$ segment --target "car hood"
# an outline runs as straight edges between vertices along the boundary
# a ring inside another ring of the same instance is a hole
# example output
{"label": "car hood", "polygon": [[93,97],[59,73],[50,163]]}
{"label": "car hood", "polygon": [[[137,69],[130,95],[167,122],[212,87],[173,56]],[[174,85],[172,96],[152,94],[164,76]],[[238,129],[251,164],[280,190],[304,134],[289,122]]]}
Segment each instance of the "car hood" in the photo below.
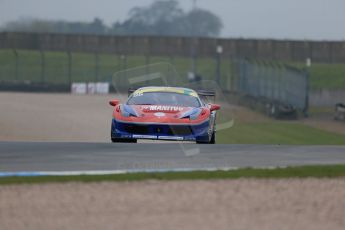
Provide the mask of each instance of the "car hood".
{"label": "car hood", "polygon": [[172,118],[181,118],[189,116],[191,114],[199,112],[202,108],[190,107],[175,106],[165,105],[124,105],[125,109],[130,113],[134,114],[138,117],[155,118],[159,117]]}

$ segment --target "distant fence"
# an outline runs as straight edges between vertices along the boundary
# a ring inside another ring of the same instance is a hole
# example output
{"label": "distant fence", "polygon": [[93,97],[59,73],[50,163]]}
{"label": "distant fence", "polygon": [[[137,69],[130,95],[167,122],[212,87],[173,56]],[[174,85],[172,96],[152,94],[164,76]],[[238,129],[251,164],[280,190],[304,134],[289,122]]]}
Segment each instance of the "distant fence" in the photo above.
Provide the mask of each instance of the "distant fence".
{"label": "distant fence", "polygon": [[278,64],[260,61],[238,60],[236,63],[237,74],[235,80],[235,91],[239,92],[243,94],[264,102],[264,105],[270,107],[265,109],[273,109],[281,107],[285,107],[286,108],[281,110],[287,110],[288,106],[292,112],[295,109],[299,110],[307,115],[308,109],[309,81],[307,72],[285,65]]}
{"label": "distant fence", "polygon": [[73,52],[102,53],[131,55],[170,56],[190,57],[192,53],[196,52],[196,57],[213,57],[216,53],[216,46],[223,46],[223,56],[227,57],[246,58],[246,57],[260,59],[270,60],[299,62],[304,61],[308,58],[315,62],[340,63],[345,63],[345,41],[332,42],[328,41],[304,41],[270,40],[238,39],[220,39],[204,38],[172,37],[138,36],[107,36],[64,34],[19,33],[17,32],[2,32],[0,35],[0,49],[18,49]]}

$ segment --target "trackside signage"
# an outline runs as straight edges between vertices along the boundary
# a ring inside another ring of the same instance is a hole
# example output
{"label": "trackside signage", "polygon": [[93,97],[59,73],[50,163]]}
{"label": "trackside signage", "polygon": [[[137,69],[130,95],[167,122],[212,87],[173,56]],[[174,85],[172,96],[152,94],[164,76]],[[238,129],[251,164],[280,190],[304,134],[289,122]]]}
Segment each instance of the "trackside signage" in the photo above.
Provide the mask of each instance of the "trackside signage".
{"label": "trackside signage", "polygon": [[75,82],[71,84],[71,93],[74,94],[109,94],[109,90],[110,86],[108,82],[88,82],[90,83],[81,82],[77,83]]}

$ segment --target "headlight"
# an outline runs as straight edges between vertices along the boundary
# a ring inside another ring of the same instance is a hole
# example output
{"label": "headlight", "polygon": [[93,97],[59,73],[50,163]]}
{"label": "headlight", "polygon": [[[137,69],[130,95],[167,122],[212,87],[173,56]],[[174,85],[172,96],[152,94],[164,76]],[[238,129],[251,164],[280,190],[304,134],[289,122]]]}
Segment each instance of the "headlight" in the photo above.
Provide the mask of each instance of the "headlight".
{"label": "headlight", "polygon": [[202,109],[196,108],[195,108],[191,110],[186,112],[187,113],[182,114],[181,118],[180,116],[181,119],[185,118],[189,118],[191,120],[196,120],[198,118],[202,111]]}
{"label": "headlight", "polygon": [[137,117],[137,114],[136,113],[130,106],[126,105],[121,105],[120,110],[122,116],[127,117],[134,116],[132,117]]}

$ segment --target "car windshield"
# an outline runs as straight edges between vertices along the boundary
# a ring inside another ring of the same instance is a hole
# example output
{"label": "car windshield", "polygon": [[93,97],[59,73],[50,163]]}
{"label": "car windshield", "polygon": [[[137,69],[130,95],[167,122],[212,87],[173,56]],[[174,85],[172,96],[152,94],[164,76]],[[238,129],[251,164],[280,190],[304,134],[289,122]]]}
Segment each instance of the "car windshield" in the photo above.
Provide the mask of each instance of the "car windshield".
{"label": "car windshield", "polygon": [[183,94],[167,92],[147,92],[149,93],[137,94],[133,94],[129,99],[127,103],[129,105],[169,105],[173,106],[194,107],[200,107],[200,102],[198,98],[193,96]]}

